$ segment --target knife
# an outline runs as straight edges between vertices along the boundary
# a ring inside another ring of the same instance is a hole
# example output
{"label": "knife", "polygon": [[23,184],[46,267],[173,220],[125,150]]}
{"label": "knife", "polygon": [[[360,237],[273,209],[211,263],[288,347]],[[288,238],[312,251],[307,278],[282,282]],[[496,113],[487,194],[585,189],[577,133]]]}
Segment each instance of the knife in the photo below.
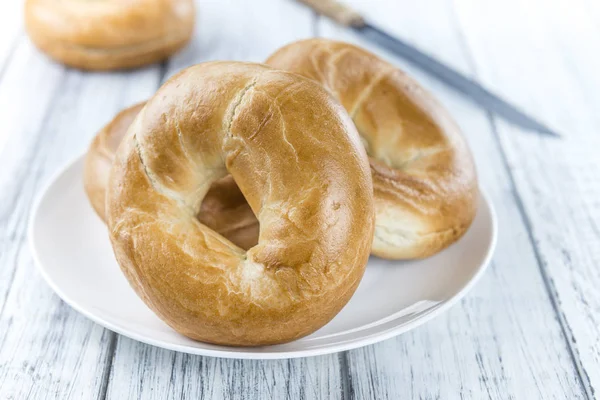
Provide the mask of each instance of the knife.
{"label": "knife", "polygon": [[352,28],[368,40],[398,55],[433,77],[469,98],[475,105],[480,106],[514,124],[526,129],[553,136],[560,136],[552,130],[485,88],[476,82],[419,50],[406,42],[392,36],[367,22],[359,13],[347,6],[334,0],[298,0],[320,14],[328,17],[340,24]]}

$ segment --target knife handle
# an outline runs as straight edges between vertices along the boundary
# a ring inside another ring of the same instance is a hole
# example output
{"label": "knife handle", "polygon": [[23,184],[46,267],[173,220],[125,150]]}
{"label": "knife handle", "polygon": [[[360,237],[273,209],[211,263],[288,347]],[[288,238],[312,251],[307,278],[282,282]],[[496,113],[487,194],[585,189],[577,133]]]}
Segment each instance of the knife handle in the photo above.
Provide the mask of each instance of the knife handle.
{"label": "knife handle", "polygon": [[359,13],[348,6],[335,0],[296,0],[308,6],[318,13],[328,17],[341,24],[346,26],[359,27],[364,26],[365,22],[363,18]]}

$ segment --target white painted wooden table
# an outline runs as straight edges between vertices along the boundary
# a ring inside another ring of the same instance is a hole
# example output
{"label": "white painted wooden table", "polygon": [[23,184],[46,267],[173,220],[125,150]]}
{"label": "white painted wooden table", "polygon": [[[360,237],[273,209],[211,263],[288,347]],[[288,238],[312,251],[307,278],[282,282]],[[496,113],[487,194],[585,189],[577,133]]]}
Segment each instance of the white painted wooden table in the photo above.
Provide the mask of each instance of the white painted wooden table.
{"label": "white painted wooden table", "polygon": [[[23,30],[21,1],[0,1],[0,399],[80,399],[253,398],[462,399],[562,399],[593,398],[600,389],[600,25],[600,3],[589,0],[504,0],[348,1],[373,21],[490,87],[562,133],[559,141],[523,131],[488,113],[393,56],[370,46],[358,37],[288,0],[199,0],[196,36],[191,46],[167,62],[130,73],[85,73],[54,64],[35,50]],[[409,71],[443,101],[462,127],[475,154],[481,182],[495,203],[500,223],[498,248],[490,269],[470,295],[445,315],[414,331],[373,346],[329,356],[283,361],[245,361],[218,359],[181,354],[142,344],[103,329],[65,305],[45,284],[33,265],[25,230],[33,198],[57,168],[85,148],[96,130],[120,109],[150,96],[164,79],[185,66],[207,60],[224,59],[260,61],[278,47],[290,41],[311,36],[333,37],[365,45]]]}

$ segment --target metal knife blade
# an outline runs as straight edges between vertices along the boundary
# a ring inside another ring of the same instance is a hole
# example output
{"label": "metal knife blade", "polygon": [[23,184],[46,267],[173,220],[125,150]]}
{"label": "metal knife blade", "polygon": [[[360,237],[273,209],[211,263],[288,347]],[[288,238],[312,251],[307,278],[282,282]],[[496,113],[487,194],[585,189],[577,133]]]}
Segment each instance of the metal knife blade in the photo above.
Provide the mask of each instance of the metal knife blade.
{"label": "metal knife blade", "polygon": [[310,7],[319,14],[329,17],[341,25],[351,28],[375,44],[387,49],[410,62],[428,74],[461,93],[473,101],[475,105],[482,107],[514,124],[526,129],[553,136],[558,137],[557,133],[483,87],[479,84],[407,43],[390,35],[367,22],[358,12],[347,5],[336,0],[296,0]]}
{"label": "metal knife blade", "polygon": [[472,80],[417,49],[409,44],[392,36],[364,21],[364,25],[350,26],[368,40],[398,55],[440,81],[465,95],[472,100],[475,104],[484,108],[523,128],[554,136],[559,136],[556,132],[522,112],[515,107]]}

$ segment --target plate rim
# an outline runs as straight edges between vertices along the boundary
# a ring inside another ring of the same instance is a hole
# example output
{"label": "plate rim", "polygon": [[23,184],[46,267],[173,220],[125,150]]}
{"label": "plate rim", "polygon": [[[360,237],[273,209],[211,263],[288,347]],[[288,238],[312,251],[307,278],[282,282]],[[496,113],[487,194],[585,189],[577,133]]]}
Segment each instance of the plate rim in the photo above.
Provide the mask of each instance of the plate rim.
{"label": "plate rim", "polygon": [[[263,351],[259,352],[253,351],[251,347],[237,347],[220,346],[224,349],[214,349],[175,344],[165,341],[151,338],[120,327],[85,309],[63,292],[60,287],[56,284],[43,266],[36,249],[34,238],[34,224],[37,219],[40,205],[49,190],[56,181],[73,166],[84,159],[86,151],[70,159],[54,172],[37,193],[30,210],[27,231],[29,248],[36,268],[44,280],[63,302],[92,321],[113,332],[143,343],[168,350],[197,355],[213,357],[237,359],[287,359],[309,357],[331,354],[355,349],[377,343],[399,335],[423,325],[429,321],[445,312],[461,300],[475,285],[483,275],[489,266],[497,244],[498,232],[498,223],[495,209],[488,194],[480,186],[479,192],[489,210],[491,226],[491,236],[484,259],[475,273],[459,291],[430,311],[411,321],[377,334],[373,334],[328,346],[311,349],[274,352]],[[262,346],[255,349],[265,349],[270,346]],[[249,349],[249,351],[239,351],[235,349]]]}

